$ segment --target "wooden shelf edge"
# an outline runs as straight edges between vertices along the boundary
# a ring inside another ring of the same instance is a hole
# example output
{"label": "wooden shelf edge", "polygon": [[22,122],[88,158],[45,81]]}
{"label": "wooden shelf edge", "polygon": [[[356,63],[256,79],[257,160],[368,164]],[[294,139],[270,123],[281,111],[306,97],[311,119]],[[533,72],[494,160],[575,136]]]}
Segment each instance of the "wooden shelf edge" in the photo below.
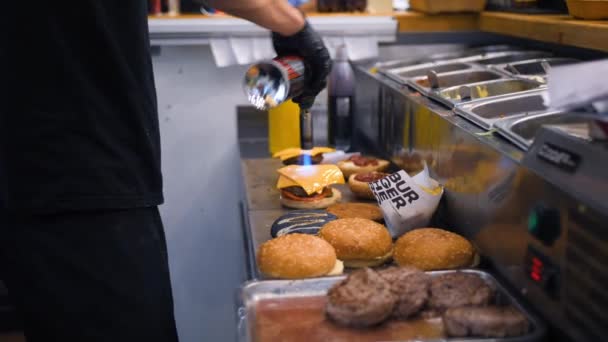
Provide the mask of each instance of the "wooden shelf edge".
{"label": "wooden shelf edge", "polygon": [[478,15],[473,13],[467,14],[446,14],[430,15],[414,12],[406,12],[395,14],[394,17],[398,22],[399,32],[438,32],[461,31],[477,31],[479,27],[478,20]]}
{"label": "wooden shelf edge", "polygon": [[604,21],[586,21],[574,19],[566,15],[527,15],[492,12],[485,12],[481,14],[479,21],[479,29],[482,31],[508,35],[551,43],[567,45],[591,49],[608,52],[608,22]]}
{"label": "wooden shelf edge", "polygon": [[[566,15],[533,15],[498,12],[483,12],[479,14],[471,13],[430,15],[417,12],[398,12],[391,13],[308,13],[310,17],[334,18],[345,17],[367,17],[391,16],[398,22],[398,32],[404,33],[470,31],[480,31],[536,40],[544,42],[574,46],[608,52],[608,21],[588,21],[575,19]],[[208,16],[187,14],[176,16],[149,16],[153,20],[176,19],[220,19],[233,18],[227,15]]]}

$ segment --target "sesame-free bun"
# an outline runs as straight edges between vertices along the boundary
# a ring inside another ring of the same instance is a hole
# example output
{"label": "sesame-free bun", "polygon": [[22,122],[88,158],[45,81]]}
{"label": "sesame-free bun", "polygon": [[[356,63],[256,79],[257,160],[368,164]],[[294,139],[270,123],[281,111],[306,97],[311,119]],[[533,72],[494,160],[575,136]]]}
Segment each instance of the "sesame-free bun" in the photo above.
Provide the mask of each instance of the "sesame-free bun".
{"label": "sesame-free bun", "polygon": [[445,230],[434,228],[420,228],[408,232],[399,238],[395,244],[394,259],[400,266],[412,266],[425,271],[437,270],[454,269],[472,267],[476,261],[475,252],[474,248],[468,240],[457,234]]}
{"label": "sesame-free bun", "polygon": [[344,175],[345,179],[349,179],[352,174],[359,173],[363,173],[375,171],[384,171],[388,168],[389,164],[388,160],[376,159],[377,163],[376,165],[357,166],[353,161],[349,160],[344,160],[337,163],[337,165],[340,169]]}
{"label": "sesame-free bun", "polygon": [[367,219],[357,218],[346,218],[332,221],[324,225],[319,232],[319,236],[327,241],[335,248],[338,259],[342,260],[345,266],[357,268],[362,267],[371,267],[383,264],[392,257],[393,247],[392,239],[386,227],[381,224]]}
{"label": "sesame-free bun", "polygon": [[376,200],[375,196],[374,196],[372,191],[369,186],[369,182],[359,181],[361,180],[356,179],[357,175],[369,176],[376,177],[385,177],[389,175],[388,173],[384,173],[375,171],[370,172],[372,173],[359,173],[351,174],[348,178],[348,185],[354,195],[358,198],[363,199]]}
{"label": "sesame-free bun", "polygon": [[316,277],[327,275],[340,274],[342,270],[342,264],[336,257],[336,253],[333,247],[323,239],[312,235],[306,234],[295,233],[282,236],[268,241],[264,243],[259,247],[257,255],[257,263],[261,272],[268,276],[276,278],[293,279]]}
{"label": "sesame-free bun", "polygon": [[334,204],[327,208],[327,212],[336,216],[340,219],[345,218],[362,218],[367,219],[378,222],[383,222],[383,214],[380,208],[376,204],[366,203],[338,203]]}
{"label": "sesame-free bun", "polygon": [[282,196],[280,198],[280,203],[284,206],[289,208],[298,209],[324,209],[340,201],[342,197],[341,192],[337,189],[331,187],[332,193],[332,197],[325,197],[318,200],[308,201],[291,200]]}

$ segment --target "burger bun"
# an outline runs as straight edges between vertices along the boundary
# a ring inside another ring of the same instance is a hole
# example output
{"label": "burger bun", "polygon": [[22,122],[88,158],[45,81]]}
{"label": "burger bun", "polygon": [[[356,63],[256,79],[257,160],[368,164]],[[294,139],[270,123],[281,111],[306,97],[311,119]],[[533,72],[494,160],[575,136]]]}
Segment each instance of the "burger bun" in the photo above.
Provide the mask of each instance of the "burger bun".
{"label": "burger bun", "polygon": [[292,279],[306,278],[342,274],[343,263],[337,259],[335,250],[331,245],[321,238],[308,234],[293,233],[293,234],[284,235],[266,242],[259,247],[257,255],[257,264],[261,272],[268,276],[275,278]]}
{"label": "burger bun", "polygon": [[420,228],[408,232],[399,238],[395,244],[394,259],[399,266],[411,266],[426,271],[465,268],[474,266],[478,261],[473,245],[465,238],[457,234],[445,230],[434,228]]}
{"label": "burger bun", "polygon": [[332,221],[324,225],[319,232],[319,236],[327,241],[335,248],[337,257],[344,262],[345,266],[355,268],[379,266],[385,263],[392,257],[393,251],[393,245],[391,236],[385,226],[371,220],[360,218],[346,218]]}

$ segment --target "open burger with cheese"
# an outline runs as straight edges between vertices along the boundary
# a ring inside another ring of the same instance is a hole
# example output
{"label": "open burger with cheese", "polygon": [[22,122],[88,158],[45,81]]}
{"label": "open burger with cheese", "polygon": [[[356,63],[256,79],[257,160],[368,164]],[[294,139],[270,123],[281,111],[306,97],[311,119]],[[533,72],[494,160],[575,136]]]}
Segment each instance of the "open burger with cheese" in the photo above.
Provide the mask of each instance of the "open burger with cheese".
{"label": "open burger with cheese", "polygon": [[341,195],[340,191],[330,186],[336,184],[344,184],[344,177],[339,168],[334,165],[308,165],[304,166],[294,165],[290,165],[277,170],[279,176],[277,187],[280,191],[281,195],[280,200],[283,206],[296,209],[324,209],[341,200]]}
{"label": "open burger with cheese", "polygon": [[341,161],[337,163],[337,165],[343,173],[347,179],[353,174],[359,173],[363,173],[375,171],[379,172],[384,171],[389,167],[389,162],[386,160],[380,159],[373,157],[366,157],[358,155],[354,155],[347,159]]}
{"label": "open burger with cheese", "polygon": [[348,179],[348,184],[350,188],[353,193],[357,198],[364,199],[375,200],[373,193],[369,186],[370,183],[375,182],[388,176],[390,174],[376,171],[371,171],[373,172],[368,172],[352,174]]}
{"label": "open burger with cheese", "polygon": [[327,147],[315,147],[310,150],[304,150],[300,148],[290,148],[277,152],[272,156],[281,160],[284,165],[301,165],[320,164],[323,160],[323,153],[335,152],[335,149]]}

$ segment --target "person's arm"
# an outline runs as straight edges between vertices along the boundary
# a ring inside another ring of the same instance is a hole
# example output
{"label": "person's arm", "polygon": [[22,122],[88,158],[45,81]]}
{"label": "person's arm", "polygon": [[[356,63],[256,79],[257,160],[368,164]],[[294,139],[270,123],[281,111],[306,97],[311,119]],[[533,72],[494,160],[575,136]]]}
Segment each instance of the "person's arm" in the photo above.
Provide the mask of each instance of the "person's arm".
{"label": "person's arm", "polygon": [[303,15],[299,10],[292,6],[285,0],[210,0],[209,5],[227,13],[247,20],[284,36],[290,36],[298,32],[304,28],[305,24],[305,20]]}
{"label": "person's arm", "polygon": [[274,49],[279,56],[287,56],[292,55],[301,57],[306,65],[306,84],[301,94],[295,96],[292,100],[299,104],[301,108],[306,110],[311,108],[317,95],[325,88],[327,77],[331,70],[332,62],[328,51],[321,37],[306,21],[303,14],[297,9],[289,4],[287,0],[212,0],[210,4],[221,10],[252,22],[273,31],[272,38]]}

